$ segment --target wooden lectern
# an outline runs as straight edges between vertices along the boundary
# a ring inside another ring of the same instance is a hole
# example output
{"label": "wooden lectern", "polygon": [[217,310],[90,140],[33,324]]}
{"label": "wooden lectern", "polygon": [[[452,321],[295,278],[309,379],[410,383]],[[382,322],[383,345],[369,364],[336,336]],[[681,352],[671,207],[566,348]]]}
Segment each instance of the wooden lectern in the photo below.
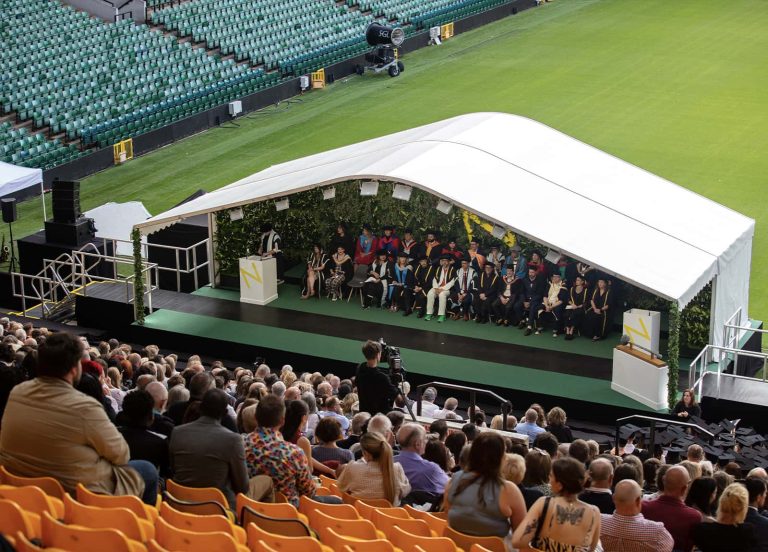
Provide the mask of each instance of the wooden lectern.
{"label": "wooden lectern", "polygon": [[657,411],[666,410],[668,406],[667,394],[668,372],[668,366],[665,362],[629,345],[617,345],[613,353],[613,368],[611,388]]}
{"label": "wooden lectern", "polygon": [[277,281],[276,258],[263,258],[259,256],[250,256],[239,259],[240,289],[240,298],[241,302],[259,305],[265,305],[278,298],[277,287]]}

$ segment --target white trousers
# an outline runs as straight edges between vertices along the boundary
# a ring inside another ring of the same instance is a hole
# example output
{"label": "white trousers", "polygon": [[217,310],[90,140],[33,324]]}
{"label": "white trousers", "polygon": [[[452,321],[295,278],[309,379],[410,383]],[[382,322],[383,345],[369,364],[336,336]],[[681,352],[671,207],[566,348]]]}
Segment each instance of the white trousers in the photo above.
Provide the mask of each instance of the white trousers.
{"label": "white trousers", "polygon": [[438,296],[438,316],[444,316],[446,312],[447,301],[450,294],[449,290],[445,289],[441,292],[437,293],[435,288],[431,288],[427,294],[427,302],[426,315],[432,315],[434,311],[434,307],[435,297]]}

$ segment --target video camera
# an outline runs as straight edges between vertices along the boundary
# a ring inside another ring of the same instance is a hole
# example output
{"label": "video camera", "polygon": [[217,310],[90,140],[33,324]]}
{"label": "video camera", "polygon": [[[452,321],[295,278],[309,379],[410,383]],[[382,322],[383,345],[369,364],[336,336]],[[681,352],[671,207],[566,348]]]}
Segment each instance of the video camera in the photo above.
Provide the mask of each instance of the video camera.
{"label": "video camera", "polygon": [[402,361],[399,347],[387,345],[383,338],[380,338],[378,342],[381,348],[381,361],[387,363],[389,367],[389,373],[390,379],[394,382],[400,382],[404,379],[405,371]]}

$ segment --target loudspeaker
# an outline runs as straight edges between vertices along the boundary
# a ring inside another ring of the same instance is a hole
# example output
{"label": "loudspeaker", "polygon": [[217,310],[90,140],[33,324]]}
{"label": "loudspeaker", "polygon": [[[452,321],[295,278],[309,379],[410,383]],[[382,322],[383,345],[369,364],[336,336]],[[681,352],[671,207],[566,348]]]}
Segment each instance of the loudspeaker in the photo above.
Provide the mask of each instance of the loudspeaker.
{"label": "loudspeaker", "polygon": [[93,219],[89,218],[81,218],[74,223],[51,221],[45,221],[45,237],[47,242],[51,243],[78,247],[94,239],[95,235],[95,229],[93,225]]}
{"label": "loudspeaker", "polygon": [[2,209],[2,218],[3,222],[7,223],[11,223],[17,221],[17,206],[15,197],[8,199],[4,199],[0,200],[0,204]]}
{"label": "loudspeaker", "polygon": [[54,216],[53,220],[58,223],[73,223],[79,219],[82,214],[80,206],[80,202],[79,191],[80,185],[79,181],[54,181],[52,185],[52,203]]}

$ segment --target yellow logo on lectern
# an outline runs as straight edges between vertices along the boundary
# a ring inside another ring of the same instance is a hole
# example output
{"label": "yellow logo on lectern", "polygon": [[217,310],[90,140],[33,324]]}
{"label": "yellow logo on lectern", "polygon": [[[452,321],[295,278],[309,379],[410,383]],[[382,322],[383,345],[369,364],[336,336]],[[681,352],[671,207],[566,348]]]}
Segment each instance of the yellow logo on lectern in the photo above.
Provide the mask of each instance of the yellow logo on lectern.
{"label": "yellow logo on lectern", "polygon": [[642,331],[626,324],[624,324],[625,333],[630,337],[630,342],[635,343],[634,334],[641,338],[643,338],[649,342],[650,342],[650,335],[648,330],[644,322],[642,317],[638,317],[638,321],[642,329]]}
{"label": "yellow logo on lectern", "polygon": [[256,266],[255,262],[252,262],[251,264],[253,272],[250,272],[241,267],[240,271],[243,281],[248,289],[252,288],[249,280],[252,279],[259,284],[263,284],[262,278]]}

